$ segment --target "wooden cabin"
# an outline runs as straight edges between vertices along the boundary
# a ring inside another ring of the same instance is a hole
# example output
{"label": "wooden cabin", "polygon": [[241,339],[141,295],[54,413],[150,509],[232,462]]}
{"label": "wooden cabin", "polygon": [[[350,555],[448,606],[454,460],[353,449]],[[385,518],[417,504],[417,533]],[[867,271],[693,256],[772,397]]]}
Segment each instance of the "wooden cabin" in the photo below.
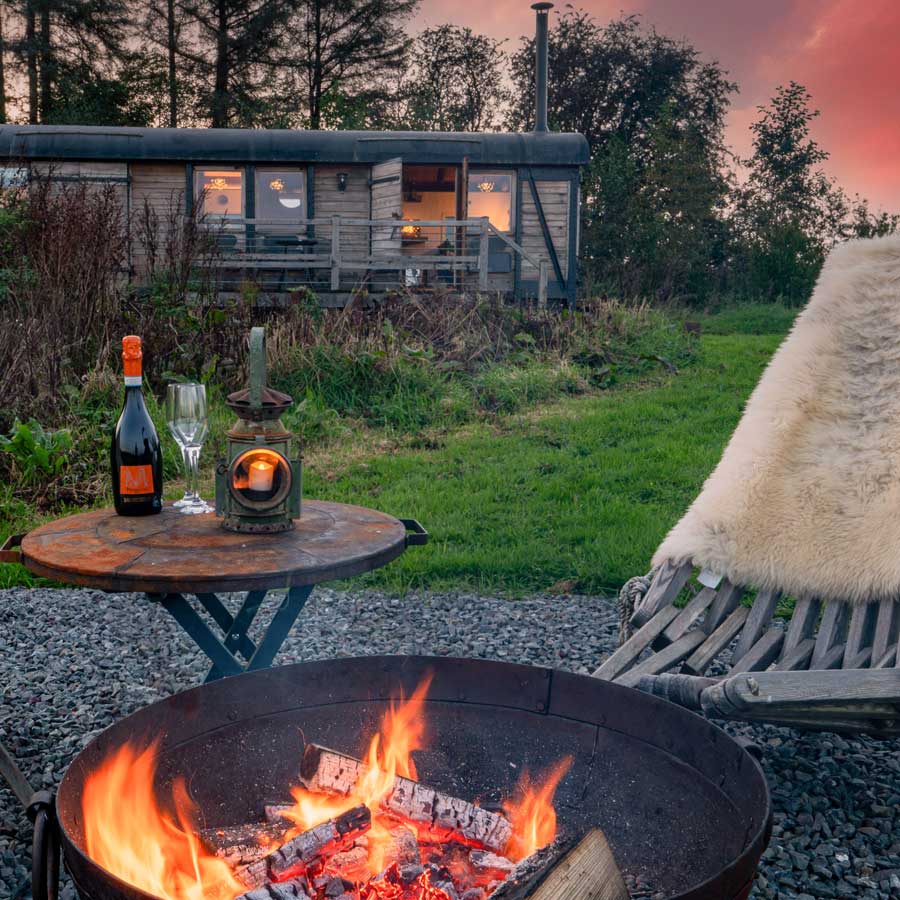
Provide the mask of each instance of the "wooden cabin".
{"label": "wooden cabin", "polygon": [[[0,155],[9,167],[49,172],[54,179],[120,185],[130,219],[147,203],[164,223],[173,208],[198,214],[206,226],[216,229],[224,287],[256,277],[263,289],[276,294],[305,283],[321,292],[346,293],[362,286],[373,292],[401,286],[450,284],[522,297],[537,296],[544,267],[548,297],[574,301],[577,282],[581,167],[588,162],[588,143],[578,134],[540,133],[502,134],[195,129],[155,129],[7,125],[0,128]],[[140,275],[144,249],[134,240],[131,255],[133,274]]]}
{"label": "wooden cabin", "polygon": [[[286,296],[303,284],[338,301],[359,290],[377,293],[403,286],[443,286],[574,303],[577,291],[581,168],[590,161],[587,140],[579,134],[551,133],[547,127],[547,42],[550,2],[536,3],[536,90],[535,131],[528,133],[471,133],[184,129],[19,125],[0,126],[0,162],[10,174],[41,171],[56,179],[119,186],[129,222],[140,216],[171,225],[174,216],[189,216],[213,232],[215,252],[205,264],[214,267],[222,294],[253,284],[264,294]],[[133,229],[130,252],[131,274],[139,278],[147,268],[147,229]]]}

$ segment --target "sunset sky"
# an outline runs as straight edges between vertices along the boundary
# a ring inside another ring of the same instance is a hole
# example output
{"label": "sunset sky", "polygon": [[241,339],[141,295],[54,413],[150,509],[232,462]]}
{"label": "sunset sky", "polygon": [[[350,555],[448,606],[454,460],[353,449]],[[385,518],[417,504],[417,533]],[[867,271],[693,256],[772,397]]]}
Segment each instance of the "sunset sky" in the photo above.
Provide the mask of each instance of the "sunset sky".
{"label": "sunset sky", "polygon": [[[734,100],[728,134],[733,148],[745,155],[749,148],[749,124],[756,116],[756,106],[767,101],[777,85],[794,79],[807,86],[822,114],[815,124],[814,135],[832,156],[826,167],[850,193],[866,195],[874,206],[900,211],[900,91],[897,86],[900,51],[900,2],[896,0],[648,0],[586,0],[579,4],[603,21],[624,12],[637,13],[669,36],[686,38],[707,56],[718,58],[741,88]],[[416,25],[424,27],[449,21],[498,38],[511,38],[508,47],[516,47],[520,36],[534,31],[530,0],[492,0],[488,2],[423,0]],[[564,7],[559,2],[551,18]]]}

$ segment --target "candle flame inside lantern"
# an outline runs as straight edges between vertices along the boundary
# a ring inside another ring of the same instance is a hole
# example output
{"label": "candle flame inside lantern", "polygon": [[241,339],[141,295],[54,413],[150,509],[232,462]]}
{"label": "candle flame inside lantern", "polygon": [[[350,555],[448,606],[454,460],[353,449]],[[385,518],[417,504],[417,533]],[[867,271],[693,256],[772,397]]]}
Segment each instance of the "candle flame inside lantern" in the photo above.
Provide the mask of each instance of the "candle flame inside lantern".
{"label": "candle flame inside lantern", "polygon": [[256,491],[268,492],[272,490],[275,466],[262,460],[256,460],[249,464],[249,489]]}

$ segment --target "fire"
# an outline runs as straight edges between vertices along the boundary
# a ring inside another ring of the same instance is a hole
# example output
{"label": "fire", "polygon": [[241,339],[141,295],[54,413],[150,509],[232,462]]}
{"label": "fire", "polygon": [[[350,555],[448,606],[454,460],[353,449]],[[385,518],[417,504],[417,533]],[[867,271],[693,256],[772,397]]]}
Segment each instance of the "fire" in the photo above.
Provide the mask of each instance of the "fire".
{"label": "fire", "polygon": [[525,858],[554,840],[557,833],[557,818],[553,802],[556,789],[573,762],[571,757],[566,757],[555,765],[540,782],[534,783],[527,771],[523,773],[512,797],[504,802],[504,810],[513,827],[513,836],[506,851],[508,858],[517,861]]}
{"label": "fire", "polygon": [[[412,753],[424,746],[424,702],[432,678],[428,677],[419,684],[409,699],[396,704],[392,703],[382,720],[380,730],[372,739],[363,760],[367,767],[366,775],[359,780],[351,794],[345,797],[311,793],[301,786],[291,790],[296,806],[281,813],[296,825],[296,834],[305,831],[360,805],[366,805],[373,813],[377,812],[380,802],[391,792],[396,776],[419,780]],[[389,829],[377,816],[373,816],[372,827],[368,834],[369,846],[368,874],[375,875],[383,871],[384,857],[391,840]]]}
{"label": "fire", "polygon": [[[174,782],[171,795],[161,807],[154,791],[157,757],[156,741],[141,751],[129,742],[114,752],[86,779],[82,800],[87,854],[119,879],[163,900],[231,900],[247,890],[226,863],[205,849],[195,830],[196,810],[182,779]],[[364,756],[365,772],[347,797],[311,792],[300,786],[292,790],[294,806],[280,813],[294,825],[279,843],[363,804],[372,812],[371,829],[366,833],[368,856],[357,893],[360,900],[398,900],[414,894],[417,900],[450,900],[440,884],[433,884],[427,867],[411,888],[401,888],[396,864],[385,868],[398,823],[381,813],[380,803],[392,792],[396,777],[419,780],[412,753],[425,746],[425,700],[431,678],[422,681],[410,697],[390,706]],[[510,797],[503,804],[514,833],[504,853],[510,860],[519,861],[556,839],[557,819],[553,804],[556,789],[572,763],[567,757],[535,781],[525,772]],[[438,848],[440,838],[417,830],[412,822],[404,823],[418,839],[424,859]]]}
{"label": "fire", "polygon": [[118,878],[164,900],[231,900],[245,890],[226,863],[205,851],[192,826],[195,809],[182,779],[174,781],[172,792],[174,815],[163,812],[154,795],[154,779],[157,761],[155,742],[141,752],[128,742],[113,753],[86,779],[82,800],[87,853],[92,859]]}

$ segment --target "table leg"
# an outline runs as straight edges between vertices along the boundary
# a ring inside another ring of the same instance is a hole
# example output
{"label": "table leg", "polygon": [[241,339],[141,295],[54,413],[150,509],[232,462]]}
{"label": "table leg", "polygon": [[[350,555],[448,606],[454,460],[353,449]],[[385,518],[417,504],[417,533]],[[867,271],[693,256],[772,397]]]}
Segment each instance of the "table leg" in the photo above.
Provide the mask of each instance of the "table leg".
{"label": "table leg", "polygon": [[219,677],[241,673],[244,669],[231,651],[214,634],[206,623],[181,594],[166,594],[158,597],[159,601],[205,654],[212,660],[213,666],[210,673],[217,671]]}
{"label": "table leg", "polygon": [[247,670],[254,670],[268,667],[278,652],[304,606],[312,591],[313,586],[303,586],[290,588],[248,664]]}
{"label": "table leg", "polygon": [[312,586],[290,588],[257,645],[248,637],[247,632],[262,604],[267,591],[248,591],[237,615],[232,616],[217,595],[209,593],[197,594],[198,599],[225,635],[219,638],[182,594],[147,595],[152,599],[160,602],[212,662],[206,681],[268,667],[281,647],[312,591]]}

